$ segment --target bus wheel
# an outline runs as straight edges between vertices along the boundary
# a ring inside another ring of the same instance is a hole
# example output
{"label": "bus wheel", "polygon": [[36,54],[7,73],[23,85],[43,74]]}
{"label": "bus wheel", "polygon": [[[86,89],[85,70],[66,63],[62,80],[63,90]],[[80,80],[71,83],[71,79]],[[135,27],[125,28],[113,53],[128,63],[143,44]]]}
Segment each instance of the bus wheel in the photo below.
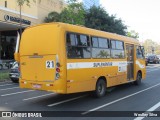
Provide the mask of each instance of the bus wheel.
{"label": "bus wheel", "polygon": [[142,74],[139,72],[137,73],[137,77],[136,81],[134,81],[135,86],[136,85],[140,85],[141,83],[142,78]]}
{"label": "bus wheel", "polygon": [[99,79],[96,84],[96,88],[94,92],[94,96],[98,98],[103,97],[105,95],[106,91],[106,83],[103,79]]}

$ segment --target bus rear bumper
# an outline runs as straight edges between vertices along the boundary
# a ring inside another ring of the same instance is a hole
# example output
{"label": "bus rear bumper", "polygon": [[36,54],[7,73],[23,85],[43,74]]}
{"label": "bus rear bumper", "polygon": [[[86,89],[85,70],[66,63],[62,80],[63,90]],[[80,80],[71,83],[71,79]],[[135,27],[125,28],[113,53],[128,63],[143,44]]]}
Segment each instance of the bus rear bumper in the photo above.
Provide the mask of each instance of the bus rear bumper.
{"label": "bus rear bumper", "polygon": [[54,82],[42,82],[44,81],[40,82],[34,81],[24,80],[20,80],[19,85],[20,83],[20,88],[23,88],[35,90],[40,90],[44,91],[53,92],[61,94],[66,94],[65,88],[64,90],[62,89],[59,88],[61,87],[56,86]]}

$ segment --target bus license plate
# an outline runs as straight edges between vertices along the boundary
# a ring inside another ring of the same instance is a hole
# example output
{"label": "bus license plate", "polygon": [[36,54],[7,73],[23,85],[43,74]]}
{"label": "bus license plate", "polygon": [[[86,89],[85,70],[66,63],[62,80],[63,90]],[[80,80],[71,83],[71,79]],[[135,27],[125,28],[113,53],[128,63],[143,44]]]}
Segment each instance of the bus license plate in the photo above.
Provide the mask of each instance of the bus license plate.
{"label": "bus license plate", "polygon": [[41,85],[39,84],[33,84],[33,88],[40,89],[41,87]]}

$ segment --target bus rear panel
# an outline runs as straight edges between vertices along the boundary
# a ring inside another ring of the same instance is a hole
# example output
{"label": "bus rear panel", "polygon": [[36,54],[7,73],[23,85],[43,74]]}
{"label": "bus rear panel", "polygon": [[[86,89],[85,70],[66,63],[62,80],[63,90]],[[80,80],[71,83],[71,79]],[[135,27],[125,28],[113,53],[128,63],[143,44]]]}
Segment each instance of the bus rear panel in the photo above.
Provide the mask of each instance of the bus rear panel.
{"label": "bus rear panel", "polygon": [[32,27],[24,31],[21,41],[20,46],[20,51],[19,49],[20,55],[20,67],[21,71],[20,86],[22,88],[27,88],[40,90],[53,91],[59,93],[66,93],[66,82],[64,79],[66,71],[65,70],[65,61],[64,57],[65,53],[62,52],[65,51],[61,48],[64,48],[62,42],[60,45],[60,42],[63,36],[60,36],[60,31],[62,31],[60,27],[56,24],[51,24],[53,25],[45,25],[34,27]]}

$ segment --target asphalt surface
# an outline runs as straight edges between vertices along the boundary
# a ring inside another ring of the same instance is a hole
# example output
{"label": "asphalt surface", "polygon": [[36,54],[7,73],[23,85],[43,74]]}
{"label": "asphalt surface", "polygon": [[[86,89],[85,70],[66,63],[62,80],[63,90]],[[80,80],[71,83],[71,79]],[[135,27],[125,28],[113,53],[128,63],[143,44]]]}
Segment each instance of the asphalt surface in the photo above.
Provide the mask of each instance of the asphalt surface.
{"label": "asphalt surface", "polygon": [[[147,111],[154,114],[149,114],[155,116],[157,111],[160,116],[160,64],[149,64],[147,67],[147,75],[146,80],[144,80],[140,86],[136,86],[130,83],[130,84],[121,85],[109,90],[103,98],[98,99],[94,98],[87,93],[82,93],[66,95],[61,95],[49,92],[41,91],[37,91],[25,89],[20,89],[17,84],[13,83],[9,81],[5,82],[0,82],[0,111],[21,111],[22,113],[28,111],[53,111],[46,114],[56,117],[36,118],[39,119],[46,120],[50,119],[54,120],[61,120],[65,119],[70,120],[74,119],[87,120],[91,120],[95,119],[102,120],[132,120],[159,120],[160,117],[136,117],[136,113],[143,114]],[[4,118],[0,117],[0,120],[10,119],[14,120],[18,120],[27,119],[27,118]]]}

